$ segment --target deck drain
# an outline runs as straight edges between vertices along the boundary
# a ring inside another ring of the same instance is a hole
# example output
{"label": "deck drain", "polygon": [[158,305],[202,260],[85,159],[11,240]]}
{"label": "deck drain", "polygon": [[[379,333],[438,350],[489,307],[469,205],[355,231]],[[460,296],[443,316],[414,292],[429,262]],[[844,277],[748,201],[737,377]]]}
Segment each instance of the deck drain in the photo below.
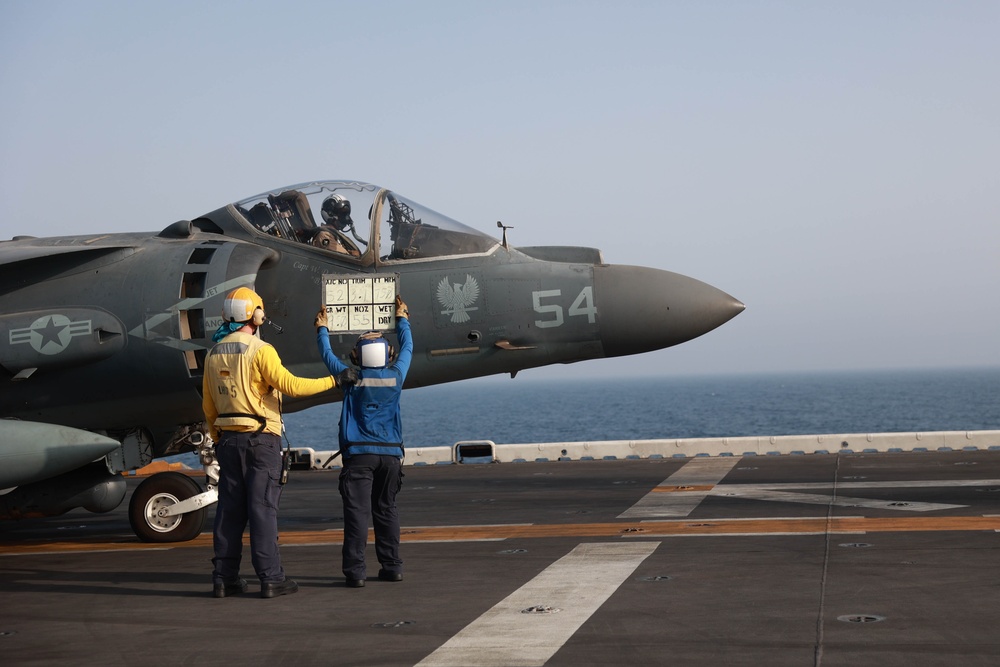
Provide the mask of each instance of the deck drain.
{"label": "deck drain", "polygon": [[544,605],[536,605],[522,610],[521,613],[526,614],[551,614],[560,612],[562,609]]}
{"label": "deck drain", "polygon": [[654,575],[652,576],[644,576],[635,578],[637,581],[652,582],[667,581],[671,579],[671,576],[663,575]]}
{"label": "deck drain", "polygon": [[837,546],[847,548],[868,548],[874,546],[869,543],[842,543]]}
{"label": "deck drain", "polygon": [[645,532],[646,529],[637,527],[630,527],[622,530],[623,533],[640,533]]}
{"label": "deck drain", "polygon": [[409,625],[416,624],[417,621],[405,620],[403,621],[389,622],[372,624],[372,628],[378,628],[393,629]]}
{"label": "deck drain", "polygon": [[527,553],[527,549],[518,548],[514,548],[516,549],[511,549],[499,551],[498,554],[506,555],[517,554]]}
{"label": "deck drain", "polygon": [[899,501],[901,502],[894,502],[888,503],[889,508],[890,507],[906,507],[910,506],[910,502],[905,502]]}
{"label": "deck drain", "polygon": [[887,618],[884,616],[869,614],[853,614],[849,615],[838,616],[837,620],[850,623],[870,623],[881,622]]}

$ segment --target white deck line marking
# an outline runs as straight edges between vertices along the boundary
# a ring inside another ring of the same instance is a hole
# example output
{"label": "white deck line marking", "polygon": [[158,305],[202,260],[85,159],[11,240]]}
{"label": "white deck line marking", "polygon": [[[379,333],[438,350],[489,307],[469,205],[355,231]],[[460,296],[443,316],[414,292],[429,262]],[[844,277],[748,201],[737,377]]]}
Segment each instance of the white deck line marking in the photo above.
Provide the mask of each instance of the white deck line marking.
{"label": "white deck line marking", "polygon": [[1000,486],[1000,480],[992,479],[984,480],[929,480],[895,481],[834,482],[813,482],[762,484],[720,484],[717,491],[723,491],[729,489],[785,489],[808,490],[853,489],[923,488],[965,487],[986,486]]}
{"label": "white deck line marking", "polygon": [[767,487],[753,488],[749,485],[741,485],[738,489],[725,485],[720,485],[708,493],[708,495],[751,499],[765,501],[825,505],[823,506],[860,507],[901,511],[920,512],[960,508],[966,505],[942,504],[849,497],[837,495],[836,497],[820,494],[809,494],[775,490]]}
{"label": "white deck line marking", "polygon": [[[583,543],[467,626],[419,663],[417,667],[534,667],[544,665],[658,546],[659,542],[618,543]],[[553,613],[528,614],[521,611],[541,604],[561,610]]]}
{"label": "white deck line marking", "polygon": [[[638,519],[656,517],[687,517],[711,491],[675,492],[659,492],[654,489],[630,508],[618,516],[619,519]],[[730,457],[710,458],[705,457],[692,459],[660,484],[659,487],[694,486],[708,486],[717,484],[742,460],[738,457]]]}
{"label": "white deck line marking", "polygon": [[741,459],[728,457],[717,459],[696,458],[690,461],[663,482],[657,487],[714,486],[709,490],[663,492],[654,490],[616,518],[623,519],[650,519],[688,516],[707,496],[734,497],[765,501],[829,505],[872,508],[914,512],[921,512],[961,508],[968,505],[959,505],[871,499],[841,496],[832,501],[831,496],[794,493],[790,491],[816,490],[933,488],[1000,486],[1000,479],[836,482],[815,482],[760,484],[723,484],[722,479]]}

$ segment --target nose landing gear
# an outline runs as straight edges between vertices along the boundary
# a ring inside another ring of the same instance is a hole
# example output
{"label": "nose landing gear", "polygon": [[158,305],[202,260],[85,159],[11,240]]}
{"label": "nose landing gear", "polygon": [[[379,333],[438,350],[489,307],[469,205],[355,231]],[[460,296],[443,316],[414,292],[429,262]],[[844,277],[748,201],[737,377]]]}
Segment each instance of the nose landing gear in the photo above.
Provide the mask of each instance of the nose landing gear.
{"label": "nose landing gear", "polygon": [[191,433],[190,442],[196,447],[206,475],[206,491],[202,492],[201,487],[187,475],[173,471],[157,473],[141,483],[132,495],[129,506],[129,518],[132,529],[142,541],[162,543],[188,541],[198,536],[205,527],[208,506],[217,501],[218,493],[219,466],[214,456],[214,443],[201,432]]}

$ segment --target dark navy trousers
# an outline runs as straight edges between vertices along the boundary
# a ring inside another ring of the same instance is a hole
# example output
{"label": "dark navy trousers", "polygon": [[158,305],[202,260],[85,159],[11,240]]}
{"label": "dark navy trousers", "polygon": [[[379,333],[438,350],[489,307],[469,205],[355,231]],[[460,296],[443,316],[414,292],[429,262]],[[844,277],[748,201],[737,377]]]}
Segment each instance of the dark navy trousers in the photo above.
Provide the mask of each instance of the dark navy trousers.
{"label": "dark navy trousers", "polygon": [[280,484],[281,462],[281,436],[265,433],[223,431],[216,446],[216,455],[220,465],[219,498],[215,516],[214,533],[213,583],[231,582],[238,578],[242,554],[244,532],[249,524],[252,565],[261,582],[280,582],[285,578],[278,547],[277,511],[282,488]]}
{"label": "dark navy trousers", "polygon": [[344,539],[342,553],[342,569],[346,578],[362,580],[366,578],[365,554],[370,516],[374,527],[376,556],[383,569],[393,573],[402,573],[402,562],[399,555],[400,527],[395,498],[401,487],[403,477],[401,460],[395,456],[371,454],[359,454],[345,458],[339,480],[339,488],[343,502],[344,520]]}

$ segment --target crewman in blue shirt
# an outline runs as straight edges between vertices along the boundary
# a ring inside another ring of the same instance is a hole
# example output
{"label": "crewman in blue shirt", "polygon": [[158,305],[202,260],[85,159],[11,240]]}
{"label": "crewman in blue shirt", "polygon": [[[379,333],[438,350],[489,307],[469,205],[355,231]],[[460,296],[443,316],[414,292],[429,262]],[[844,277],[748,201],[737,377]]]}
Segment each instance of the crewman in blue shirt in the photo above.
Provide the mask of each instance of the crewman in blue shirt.
{"label": "crewman in blue shirt", "polygon": [[[364,587],[366,579],[365,554],[370,514],[374,529],[376,554],[381,567],[378,574],[379,580],[397,582],[402,580],[402,561],[399,554],[400,530],[396,499],[402,483],[403,436],[399,402],[404,380],[411,362],[413,346],[406,304],[397,295],[395,312],[400,350],[394,362],[392,346],[379,332],[366,333],[360,337],[351,353],[351,362],[360,367],[354,384],[338,383],[344,393],[339,429],[339,446],[344,460],[339,482],[344,514],[344,539],[342,553],[342,569],[348,587]],[[331,351],[325,310],[321,309],[316,319],[318,347],[323,360],[332,375],[337,376],[352,369],[341,362]]]}

